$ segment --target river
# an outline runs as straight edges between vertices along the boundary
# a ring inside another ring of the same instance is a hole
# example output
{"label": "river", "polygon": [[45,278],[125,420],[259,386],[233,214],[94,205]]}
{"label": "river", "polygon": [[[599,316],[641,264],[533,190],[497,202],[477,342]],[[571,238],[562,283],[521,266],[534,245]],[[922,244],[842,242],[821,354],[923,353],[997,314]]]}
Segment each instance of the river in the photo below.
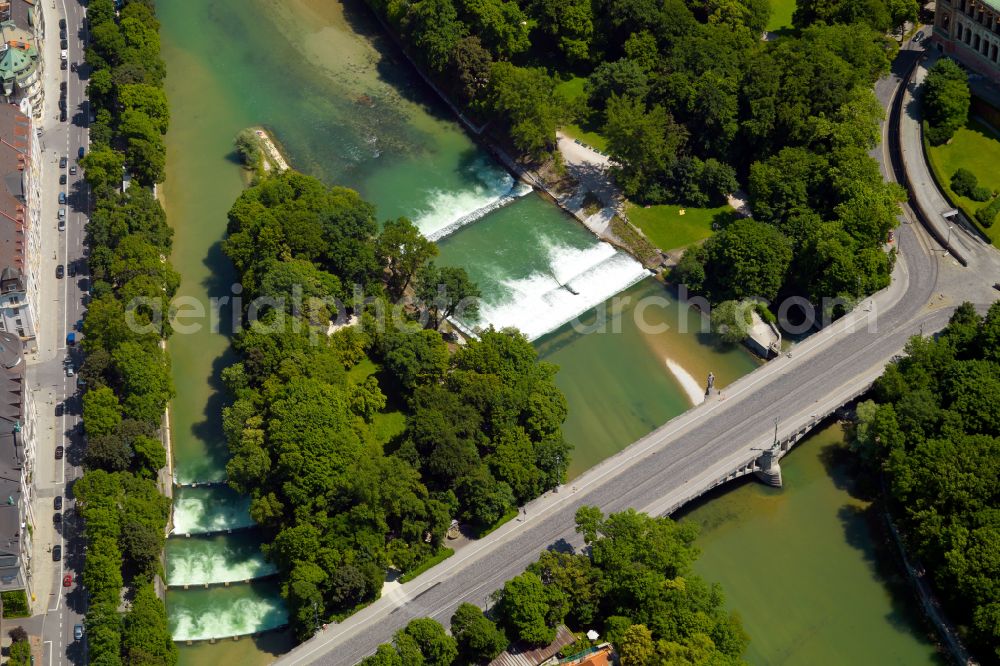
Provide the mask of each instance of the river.
{"label": "river", "polygon": [[[246,183],[233,155],[232,138],[247,125],[265,125],[275,133],[295,167],[327,182],[352,186],[377,205],[381,219],[407,214],[429,235],[440,238],[442,264],[465,266],[484,291],[482,322],[522,327],[534,341],[541,357],[561,366],[557,379],[571,408],[564,432],[575,448],[570,474],[574,476],[697,402],[710,370],[721,388],[756,366],[743,349],[720,349],[701,330],[701,316],[683,308],[633,261],[604,244],[544,199],[520,188],[472,142],[380,35],[378,26],[360,3],[326,0],[159,2],[172,117],[164,194],[169,218],[176,231],[173,261],[183,278],[180,294],[202,301],[232,294],[235,273],[220,251],[228,209]],[[248,518],[246,499],[215,483],[224,481],[227,454],[218,417],[225,401],[218,374],[233,358],[229,345],[229,311],[222,309],[221,326],[173,336],[169,342],[178,394],[171,408],[176,489],[173,535],[167,545],[168,611],[175,638],[181,642],[251,633],[283,624],[284,610],[269,568],[255,549],[258,537]],[[290,645],[284,632],[268,632],[256,638],[181,646],[183,664],[265,663]],[[605,332],[587,335],[566,322],[581,314],[582,323]]]}
{"label": "river", "polygon": [[809,435],[781,461],[784,488],[773,489],[750,479],[733,483],[684,511],[678,518],[698,523],[702,529],[697,543],[703,553],[694,566],[699,574],[722,585],[728,606],[739,613],[752,640],[745,658],[750,664],[774,666],[818,666],[852,664],[916,666],[949,663],[937,654],[919,614],[919,602],[909,587],[890,542],[884,541],[882,517],[868,501],[859,498],[853,478],[854,461],[847,448],[841,426],[833,423]]}

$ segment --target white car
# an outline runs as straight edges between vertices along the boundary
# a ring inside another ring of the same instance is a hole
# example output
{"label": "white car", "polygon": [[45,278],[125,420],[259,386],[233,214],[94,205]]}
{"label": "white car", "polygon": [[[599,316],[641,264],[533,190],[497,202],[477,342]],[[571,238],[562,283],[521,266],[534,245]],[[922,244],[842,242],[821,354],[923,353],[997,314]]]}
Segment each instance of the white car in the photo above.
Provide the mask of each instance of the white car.
{"label": "white car", "polygon": [[72,365],[68,365],[66,368],[66,376],[69,377],[73,377],[75,373],[74,369]]}

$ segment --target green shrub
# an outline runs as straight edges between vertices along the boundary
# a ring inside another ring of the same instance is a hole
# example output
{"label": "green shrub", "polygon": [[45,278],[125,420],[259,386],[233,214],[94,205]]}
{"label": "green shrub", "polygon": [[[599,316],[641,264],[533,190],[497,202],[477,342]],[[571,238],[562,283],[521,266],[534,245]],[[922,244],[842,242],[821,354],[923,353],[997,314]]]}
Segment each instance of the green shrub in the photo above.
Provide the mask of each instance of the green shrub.
{"label": "green shrub", "polygon": [[29,642],[25,640],[13,642],[10,648],[8,666],[28,666],[31,662],[31,647]]}
{"label": "green shrub", "polygon": [[925,135],[929,143],[934,146],[946,144],[952,137],[955,131],[950,128],[937,126],[932,126],[925,122],[924,127]]}
{"label": "green shrub", "polygon": [[24,590],[12,590],[14,591],[3,592],[1,596],[3,605],[4,617],[12,618],[21,617],[30,617],[27,596]]}
{"label": "green shrub", "polygon": [[992,202],[976,211],[975,216],[980,225],[982,225],[985,229],[991,227],[1000,211],[1000,197],[996,197]]}
{"label": "green shrub", "polygon": [[989,188],[982,186],[977,186],[967,196],[973,200],[979,202],[984,202],[989,201],[993,194],[993,193]]}
{"label": "green shrub", "polygon": [[951,189],[960,196],[967,196],[971,197],[971,193],[978,187],[978,180],[974,173],[964,168],[960,168],[955,171],[951,178]]}

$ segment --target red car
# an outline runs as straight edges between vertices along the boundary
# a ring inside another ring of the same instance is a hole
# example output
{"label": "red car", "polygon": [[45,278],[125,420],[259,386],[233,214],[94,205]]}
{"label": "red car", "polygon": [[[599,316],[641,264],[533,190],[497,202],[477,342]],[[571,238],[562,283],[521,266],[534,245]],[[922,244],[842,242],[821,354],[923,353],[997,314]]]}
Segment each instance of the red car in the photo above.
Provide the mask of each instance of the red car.
{"label": "red car", "polygon": [[63,579],[63,586],[66,587],[71,587],[73,579],[71,574],[66,574]]}

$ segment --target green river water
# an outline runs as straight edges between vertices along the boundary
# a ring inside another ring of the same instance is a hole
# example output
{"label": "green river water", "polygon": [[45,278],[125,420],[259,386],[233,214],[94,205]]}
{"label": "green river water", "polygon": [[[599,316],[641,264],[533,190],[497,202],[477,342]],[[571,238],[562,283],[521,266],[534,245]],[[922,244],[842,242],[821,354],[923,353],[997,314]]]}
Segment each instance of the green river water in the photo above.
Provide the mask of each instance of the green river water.
{"label": "green river water", "polygon": [[[699,315],[685,311],[632,261],[604,245],[552,205],[534,194],[525,196],[440,107],[380,35],[377,25],[360,4],[323,0],[158,2],[172,116],[164,200],[176,234],[173,261],[183,278],[181,293],[208,305],[210,297],[231,296],[235,275],[220,249],[227,210],[245,183],[232,154],[232,138],[244,127],[263,124],[274,132],[296,168],[333,183],[354,187],[378,206],[380,218],[408,215],[430,236],[442,236],[440,264],[464,265],[484,290],[483,321],[517,325],[534,337],[541,356],[562,366],[557,380],[571,405],[565,433],[576,448],[570,474],[574,476],[689,407],[712,370],[722,387],[756,367],[744,350],[718,350],[699,330]],[[192,537],[172,537],[167,545],[168,605],[172,630],[179,641],[244,634],[281,625],[285,616],[274,581],[234,582],[268,575],[271,570],[255,551],[256,531],[215,532],[247,526],[246,501],[221,486],[179,487],[175,502],[174,526]],[[220,370],[233,360],[228,344],[230,311],[223,307],[220,325],[173,337],[169,343],[178,395],[171,405],[174,475],[180,484],[224,481],[226,450],[218,418],[225,399],[218,380]],[[286,632],[269,632],[252,639],[181,645],[183,664],[266,663],[290,646]],[[605,333],[586,335],[563,323],[580,314],[585,325],[605,321]],[[758,619],[765,623],[784,619],[777,607]],[[505,196],[517,201],[493,212],[490,206]],[[194,588],[194,584],[232,582],[231,587]],[[448,236],[456,221],[469,223]],[[820,550],[803,557],[824,558]]]}

